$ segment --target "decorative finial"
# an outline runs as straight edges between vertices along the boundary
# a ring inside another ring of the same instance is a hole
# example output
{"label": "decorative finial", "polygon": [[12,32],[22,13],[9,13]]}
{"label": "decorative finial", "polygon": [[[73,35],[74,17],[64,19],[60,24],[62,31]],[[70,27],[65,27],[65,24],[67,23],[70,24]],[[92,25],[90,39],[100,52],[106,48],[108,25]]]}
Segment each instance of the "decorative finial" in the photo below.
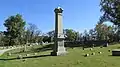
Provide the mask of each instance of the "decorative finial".
{"label": "decorative finial", "polygon": [[57,8],[60,9],[61,8],[60,5],[59,3]]}

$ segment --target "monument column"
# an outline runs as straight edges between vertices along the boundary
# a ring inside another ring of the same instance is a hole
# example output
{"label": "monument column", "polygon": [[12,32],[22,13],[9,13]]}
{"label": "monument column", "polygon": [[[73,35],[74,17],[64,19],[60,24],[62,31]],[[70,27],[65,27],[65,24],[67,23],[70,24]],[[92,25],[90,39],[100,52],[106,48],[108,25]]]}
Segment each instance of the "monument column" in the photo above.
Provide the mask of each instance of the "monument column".
{"label": "monument column", "polygon": [[62,19],[62,15],[63,9],[59,7],[57,9],[56,7],[54,11],[55,13],[55,37],[54,35],[55,40],[53,50],[54,51],[50,54],[53,55],[57,56],[60,55],[65,55],[66,53],[66,51],[64,45],[64,37],[63,30]]}

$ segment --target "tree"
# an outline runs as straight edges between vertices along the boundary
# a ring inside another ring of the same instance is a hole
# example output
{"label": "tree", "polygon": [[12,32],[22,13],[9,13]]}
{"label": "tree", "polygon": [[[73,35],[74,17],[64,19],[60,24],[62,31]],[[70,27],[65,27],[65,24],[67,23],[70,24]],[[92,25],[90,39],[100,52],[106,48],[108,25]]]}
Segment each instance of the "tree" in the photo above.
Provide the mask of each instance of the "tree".
{"label": "tree", "polygon": [[50,42],[50,40],[48,36],[43,36],[43,42]]}
{"label": "tree", "polygon": [[67,37],[65,39],[69,41],[73,41],[77,39],[76,36],[77,38],[77,32],[71,29],[66,29],[65,28],[64,33]]}
{"label": "tree", "polygon": [[97,35],[97,39],[100,40],[107,40],[111,38],[111,34],[112,36],[114,32],[113,31],[113,27],[112,26],[108,26],[108,25],[102,23],[98,23],[95,28],[96,33]]}
{"label": "tree", "polygon": [[37,42],[38,43],[40,39],[39,37],[41,33],[41,32],[37,27],[35,24],[29,23],[29,24],[26,31],[25,32],[25,38],[27,43],[36,43]]}
{"label": "tree", "polygon": [[7,45],[14,45],[21,44],[20,40],[18,39],[22,38],[23,30],[24,32],[24,27],[26,23],[22,18],[22,15],[18,14],[14,16],[10,16],[7,20],[6,18],[4,25],[7,29],[8,30],[4,31],[5,36],[7,40],[5,41],[7,41]]}
{"label": "tree", "polygon": [[46,34],[48,34],[50,40],[48,41],[53,42],[54,41],[55,31],[53,30],[54,31],[50,31]]}
{"label": "tree", "polygon": [[101,12],[103,13],[103,17],[102,15],[100,19],[101,22],[108,21],[112,22],[116,25],[120,25],[120,0],[101,0],[100,4],[101,8]]}
{"label": "tree", "polygon": [[94,40],[96,37],[96,33],[94,29],[90,29],[89,32],[90,40]]}
{"label": "tree", "polygon": [[4,34],[1,30],[0,32],[0,46],[3,46],[4,44]]}
{"label": "tree", "polygon": [[102,16],[101,15],[100,22],[109,21],[115,24],[116,25],[118,25],[118,34],[120,38],[120,0],[101,0],[100,4],[101,8],[101,11],[103,15]]}

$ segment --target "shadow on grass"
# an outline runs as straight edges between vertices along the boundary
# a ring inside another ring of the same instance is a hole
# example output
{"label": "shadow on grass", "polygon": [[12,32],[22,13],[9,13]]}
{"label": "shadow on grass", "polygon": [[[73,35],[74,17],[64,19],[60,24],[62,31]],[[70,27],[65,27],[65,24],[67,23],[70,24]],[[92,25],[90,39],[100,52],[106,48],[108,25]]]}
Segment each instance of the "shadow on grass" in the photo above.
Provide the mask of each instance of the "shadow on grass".
{"label": "shadow on grass", "polygon": [[120,57],[120,55],[109,55],[107,56],[116,57]]}
{"label": "shadow on grass", "polygon": [[[22,59],[32,58],[36,58],[43,57],[52,56],[50,55],[40,55],[38,56],[32,56],[22,57]],[[7,61],[8,60],[16,60],[21,58],[16,58],[18,57],[14,58],[6,58],[0,59],[1,60]]]}

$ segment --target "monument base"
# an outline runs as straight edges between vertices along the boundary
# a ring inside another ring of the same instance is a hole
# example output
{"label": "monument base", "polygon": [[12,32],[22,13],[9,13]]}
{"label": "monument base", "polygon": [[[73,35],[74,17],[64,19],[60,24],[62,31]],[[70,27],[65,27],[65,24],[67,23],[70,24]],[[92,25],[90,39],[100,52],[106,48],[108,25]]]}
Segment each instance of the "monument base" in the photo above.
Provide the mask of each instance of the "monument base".
{"label": "monument base", "polygon": [[64,51],[61,51],[57,52],[51,52],[51,55],[54,56],[62,56],[66,55],[67,52],[66,51],[62,52]]}

